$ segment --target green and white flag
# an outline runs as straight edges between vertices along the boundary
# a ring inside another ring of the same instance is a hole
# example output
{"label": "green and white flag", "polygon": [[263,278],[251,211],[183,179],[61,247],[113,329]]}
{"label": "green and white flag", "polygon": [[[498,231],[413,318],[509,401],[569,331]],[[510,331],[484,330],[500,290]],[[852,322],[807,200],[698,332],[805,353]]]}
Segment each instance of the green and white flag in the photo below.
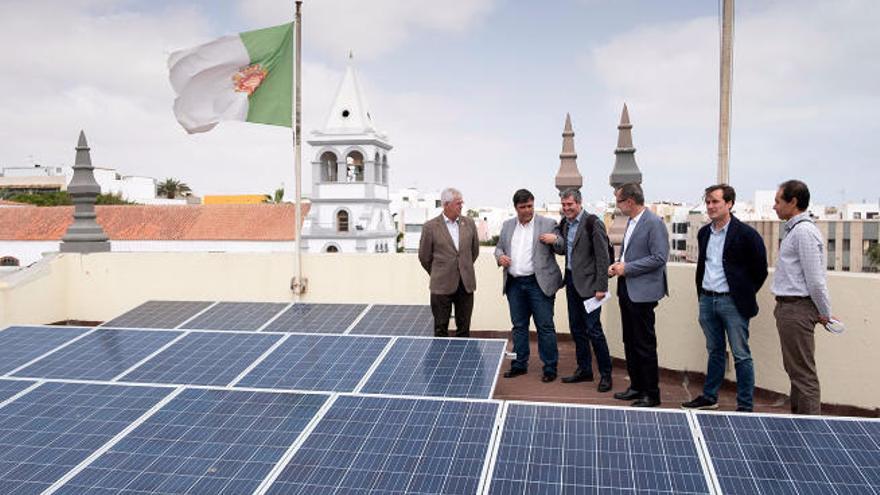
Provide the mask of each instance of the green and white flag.
{"label": "green and white flag", "polygon": [[212,130],[222,120],[234,120],[291,127],[293,64],[293,23],[281,25],[223,37],[216,40],[193,48],[172,53],[168,61],[171,84],[177,95],[173,107],[176,118],[189,134]]}

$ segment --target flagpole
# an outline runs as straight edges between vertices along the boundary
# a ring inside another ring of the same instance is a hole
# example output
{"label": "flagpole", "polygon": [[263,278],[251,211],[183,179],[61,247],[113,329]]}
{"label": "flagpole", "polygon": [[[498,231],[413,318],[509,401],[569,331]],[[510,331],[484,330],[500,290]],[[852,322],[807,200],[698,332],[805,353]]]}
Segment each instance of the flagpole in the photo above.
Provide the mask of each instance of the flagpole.
{"label": "flagpole", "polygon": [[295,247],[296,251],[295,262],[295,276],[291,283],[291,288],[294,294],[295,300],[299,300],[306,288],[306,282],[303,278],[302,271],[302,243],[301,230],[302,218],[301,163],[302,159],[301,154],[301,8],[302,0],[295,0],[294,45],[294,125],[293,132],[295,179]]}

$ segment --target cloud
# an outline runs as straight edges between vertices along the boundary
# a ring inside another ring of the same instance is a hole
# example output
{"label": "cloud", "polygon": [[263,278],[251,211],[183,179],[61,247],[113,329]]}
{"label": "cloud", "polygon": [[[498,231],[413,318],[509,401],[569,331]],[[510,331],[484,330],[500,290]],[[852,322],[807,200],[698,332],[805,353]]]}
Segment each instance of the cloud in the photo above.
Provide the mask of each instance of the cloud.
{"label": "cloud", "polygon": [[[462,33],[484,20],[494,7],[495,0],[447,0],[443,1],[425,0],[372,0],[366,1],[336,0],[307,1],[303,5],[303,34],[305,41],[329,55],[336,56],[354,50],[359,58],[371,59],[399,47],[420,31],[429,30],[451,33]],[[276,0],[241,0],[238,5],[242,16],[253,28],[287,22],[293,19],[291,2],[280,2]]]}
{"label": "cloud", "polygon": [[[864,170],[852,149],[862,148],[879,129],[873,115],[879,107],[875,81],[880,80],[880,61],[875,54],[880,43],[880,5],[870,0],[852,0],[831,3],[820,1],[774,2],[737,12],[734,51],[731,180],[747,191],[774,185],[781,179],[799,175],[816,184],[840,182],[840,174],[871,175],[875,184],[880,178],[877,172]],[[630,105],[637,147],[641,147],[640,163],[653,188],[669,192],[667,197],[686,197],[695,177],[701,181],[713,181],[717,147],[719,26],[716,18],[700,18],[687,21],[639,27],[593,49],[586,61],[605,87],[606,104],[616,106],[626,100]],[[868,194],[866,186],[852,185],[857,194]]]}

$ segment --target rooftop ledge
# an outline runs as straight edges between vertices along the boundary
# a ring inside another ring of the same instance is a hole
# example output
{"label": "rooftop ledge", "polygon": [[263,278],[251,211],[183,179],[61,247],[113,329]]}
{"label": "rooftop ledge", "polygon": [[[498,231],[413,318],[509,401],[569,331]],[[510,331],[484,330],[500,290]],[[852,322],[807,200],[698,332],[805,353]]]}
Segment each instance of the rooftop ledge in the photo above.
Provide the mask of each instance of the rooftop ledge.
{"label": "rooftop ledge", "polygon": [[[65,320],[106,321],[148,300],[212,300],[290,302],[295,298],[289,288],[294,268],[293,253],[146,253],[112,252],[92,254],[52,254],[27,269],[0,274],[0,328],[15,324],[43,324]],[[844,335],[835,336],[816,327],[816,357],[824,402],[880,411],[880,383],[876,378],[880,352],[880,275],[838,272],[827,273],[834,314],[848,325]],[[309,287],[301,302],[429,304],[428,279],[414,254],[379,255],[309,254],[303,256],[303,272]],[[656,310],[660,366],[667,369],[703,373],[706,365],[705,341],[698,323],[693,264],[670,263],[668,267],[670,296],[662,301]],[[750,341],[758,386],[771,392],[788,393],[789,381],[784,371],[773,313],[774,302],[768,281],[759,294],[760,313],[750,324]],[[511,328],[507,304],[501,293],[501,273],[490,253],[483,251],[476,264],[478,286],[472,325],[474,330],[505,331]],[[612,355],[622,359],[623,349],[617,303],[613,299],[603,311],[602,319]],[[564,337],[568,332],[565,298],[560,291],[555,314],[558,333]],[[734,379],[732,363],[728,363],[728,379]]]}

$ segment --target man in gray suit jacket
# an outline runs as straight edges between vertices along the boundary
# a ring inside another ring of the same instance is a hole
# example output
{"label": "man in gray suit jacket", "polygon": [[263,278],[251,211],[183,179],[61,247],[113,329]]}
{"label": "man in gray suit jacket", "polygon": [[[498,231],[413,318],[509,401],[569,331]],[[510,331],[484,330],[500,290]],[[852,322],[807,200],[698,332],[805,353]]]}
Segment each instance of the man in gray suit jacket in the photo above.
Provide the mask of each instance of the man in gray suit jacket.
{"label": "man in gray suit jacket", "polygon": [[629,218],[624,238],[620,260],[608,268],[609,276],[618,276],[618,293],[627,368],[632,384],[626,391],[614,394],[615,398],[622,400],[634,400],[632,407],[654,407],[660,405],[659,374],[654,310],[661,298],[668,295],[666,269],[669,250],[668,234],[662,219],[645,208],[642,188],[637,184],[623,184],[615,193],[617,205],[621,212]]}
{"label": "man in gray suit jacket", "polygon": [[511,378],[526,373],[530,351],[529,342],[529,320],[533,317],[537,331],[539,355],[544,365],[542,381],[550,382],[556,379],[557,371],[558,351],[553,317],[554,313],[555,294],[560,287],[562,280],[560,270],[551,247],[539,242],[539,235],[553,232],[556,226],[555,220],[534,214],[534,196],[528,190],[520,189],[512,197],[517,216],[504,222],[495,252],[498,265],[503,267],[503,293],[507,296],[512,324],[513,343],[516,357],[509,370],[504,373],[504,378]]}
{"label": "man in gray suit jacket", "polygon": [[561,193],[562,210],[565,217],[555,234],[543,235],[541,241],[553,245],[556,254],[565,255],[565,281],[570,333],[575,344],[578,366],[573,375],[561,379],[566,383],[591,382],[594,378],[592,366],[591,346],[596,358],[600,379],[597,389],[601,393],[612,389],[612,361],[600,319],[601,307],[588,314],[583,301],[595,297],[599,299],[605,297],[608,287],[607,271],[610,261],[608,248],[609,242],[603,222],[583,209],[581,195],[577,189],[567,189]]}
{"label": "man in gray suit jacket", "polygon": [[479,241],[474,220],[461,215],[463,200],[461,193],[454,188],[446,188],[441,194],[442,214],[424,223],[420,241],[419,261],[430,277],[431,306],[434,319],[435,336],[443,337],[448,336],[448,326],[453,304],[455,308],[456,337],[468,337],[476,286],[474,263],[479,254]]}

